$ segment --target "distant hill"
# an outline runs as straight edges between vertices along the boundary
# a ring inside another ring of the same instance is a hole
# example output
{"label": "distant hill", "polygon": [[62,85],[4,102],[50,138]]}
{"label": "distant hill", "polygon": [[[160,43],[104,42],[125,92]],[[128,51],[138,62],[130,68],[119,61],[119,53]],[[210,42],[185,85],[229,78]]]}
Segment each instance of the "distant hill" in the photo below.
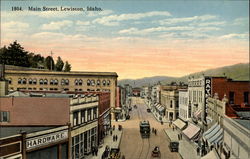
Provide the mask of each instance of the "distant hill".
{"label": "distant hill", "polygon": [[132,86],[133,87],[137,87],[148,86],[149,84],[152,85],[156,84],[160,81],[164,81],[169,80],[169,81],[177,79],[175,77],[161,76],[154,76],[152,77],[147,77],[139,79],[134,79],[136,80],[131,79],[127,79],[121,80],[118,81],[118,85],[122,85],[123,86],[124,84],[128,84]]}
{"label": "distant hill", "polygon": [[[209,76],[225,76],[234,80],[250,80],[250,70],[249,63],[240,63],[234,65],[226,66],[218,68],[212,69],[207,70],[195,73],[194,73],[177,78],[178,77],[159,76],[150,77],[139,79],[133,80],[129,79],[123,80],[118,81],[118,84],[129,84],[134,87],[139,87],[147,85],[151,85],[155,84],[160,81],[162,85],[163,84],[168,84],[172,82],[173,81],[178,82],[182,82],[187,83],[188,79],[189,76],[199,77],[203,75],[203,74]],[[134,84],[135,81],[135,86]]]}

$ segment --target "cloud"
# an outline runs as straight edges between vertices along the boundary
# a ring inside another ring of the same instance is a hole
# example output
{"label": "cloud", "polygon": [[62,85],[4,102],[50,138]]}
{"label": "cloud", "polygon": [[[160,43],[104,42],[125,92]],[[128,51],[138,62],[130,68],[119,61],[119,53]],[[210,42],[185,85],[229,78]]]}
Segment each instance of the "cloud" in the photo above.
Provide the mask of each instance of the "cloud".
{"label": "cloud", "polygon": [[73,22],[68,20],[64,20],[64,21],[51,22],[48,24],[43,24],[41,27],[42,30],[58,30],[68,27],[72,26]]}
{"label": "cloud", "polygon": [[240,17],[242,18],[237,18],[233,21],[233,25],[249,25],[249,17]]}
{"label": "cloud", "polygon": [[137,13],[124,14],[116,15],[104,16],[104,17],[93,20],[93,23],[96,23],[108,26],[115,26],[119,25],[119,22],[122,21],[132,20],[136,20],[149,17],[156,16],[171,16],[171,14],[169,12],[165,11],[151,11],[153,12]]}
{"label": "cloud", "polygon": [[2,26],[1,29],[6,32],[17,32],[24,31],[28,29],[30,27],[28,23],[21,22],[17,21],[11,21],[9,22],[4,23],[0,26]]}
{"label": "cloud", "polygon": [[217,19],[217,16],[213,15],[203,15],[201,16],[186,17],[182,18],[172,18],[161,20],[160,19],[159,24],[164,25],[168,25],[180,23],[192,22],[197,21],[202,21],[200,22],[210,20]]}
{"label": "cloud", "polygon": [[227,23],[224,21],[214,21],[212,22],[200,23],[196,25],[201,26],[206,26],[217,25],[215,26],[221,25],[219,26],[224,25]]}
{"label": "cloud", "polygon": [[87,26],[91,24],[91,22],[89,21],[78,21],[77,20],[76,25]]}
{"label": "cloud", "polygon": [[249,39],[249,33],[240,34],[234,33],[230,34],[228,34],[218,37],[221,39],[231,39],[236,38],[245,39]]}

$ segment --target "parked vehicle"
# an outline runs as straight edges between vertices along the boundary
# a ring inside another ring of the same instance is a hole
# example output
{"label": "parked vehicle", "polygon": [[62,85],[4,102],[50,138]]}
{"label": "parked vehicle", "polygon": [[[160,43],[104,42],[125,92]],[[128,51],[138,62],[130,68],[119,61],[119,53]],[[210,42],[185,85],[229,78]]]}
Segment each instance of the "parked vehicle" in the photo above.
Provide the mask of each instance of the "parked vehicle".
{"label": "parked vehicle", "polygon": [[118,148],[111,148],[109,156],[109,159],[120,159],[121,155],[120,149]]}
{"label": "parked vehicle", "polygon": [[175,141],[174,142],[170,142],[169,147],[169,148],[171,152],[178,152],[179,144],[179,142]]}

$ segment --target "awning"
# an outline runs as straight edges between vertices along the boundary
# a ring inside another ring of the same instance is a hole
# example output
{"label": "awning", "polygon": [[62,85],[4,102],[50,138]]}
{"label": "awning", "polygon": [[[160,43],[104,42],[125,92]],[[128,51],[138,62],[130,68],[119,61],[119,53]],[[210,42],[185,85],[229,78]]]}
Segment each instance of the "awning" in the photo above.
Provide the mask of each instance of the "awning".
{"label": "awning", "polygon": [[165,109],[162,105],[158,104],[156,107],[157,110],[161,112],[162,111]]}
{"label": "awning", "polygon": [[186,124],[186,123],[179,119],[176,120],[172,123],[175,125],[180,129],[182,129]]}
{"label": "awning", "polygon": [[193,115],[193,117],[197,118],[197,119],[201,117],[201,114],[202,110],[200,110],[196,111]]}
{"label": "awning", "polygon": [[213,150],[209,152],[209,153],[202,157],[200,158],[203,159],[220,159],[220,158],[216,151],[213,149]]}
{"label": "awning", "polygon": [[209,145],[218,144],[222,142],[223,136],[223,130],[217,123],[215,124],[203,134],[203,138],[208,141],[208,143]]}
{"label": "awning", "polygon": [[188,127],[184,130],[183,131],[184,134],[190,139],[191,139],[195,136],[197,135],[200,130],[200,128],[191,123],[189,123]]}

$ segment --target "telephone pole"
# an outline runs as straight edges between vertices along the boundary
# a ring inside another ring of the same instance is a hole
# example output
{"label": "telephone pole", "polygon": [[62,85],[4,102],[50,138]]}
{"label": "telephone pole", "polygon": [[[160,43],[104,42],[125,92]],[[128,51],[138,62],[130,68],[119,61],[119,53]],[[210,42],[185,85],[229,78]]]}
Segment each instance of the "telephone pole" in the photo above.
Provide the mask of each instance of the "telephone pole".
{"label": "telephone pole", "polygon": [[53,70],[52,66],[53,58],[53,54],[55,54],[51,51],[50,55],[51,53],[51,70]]}

